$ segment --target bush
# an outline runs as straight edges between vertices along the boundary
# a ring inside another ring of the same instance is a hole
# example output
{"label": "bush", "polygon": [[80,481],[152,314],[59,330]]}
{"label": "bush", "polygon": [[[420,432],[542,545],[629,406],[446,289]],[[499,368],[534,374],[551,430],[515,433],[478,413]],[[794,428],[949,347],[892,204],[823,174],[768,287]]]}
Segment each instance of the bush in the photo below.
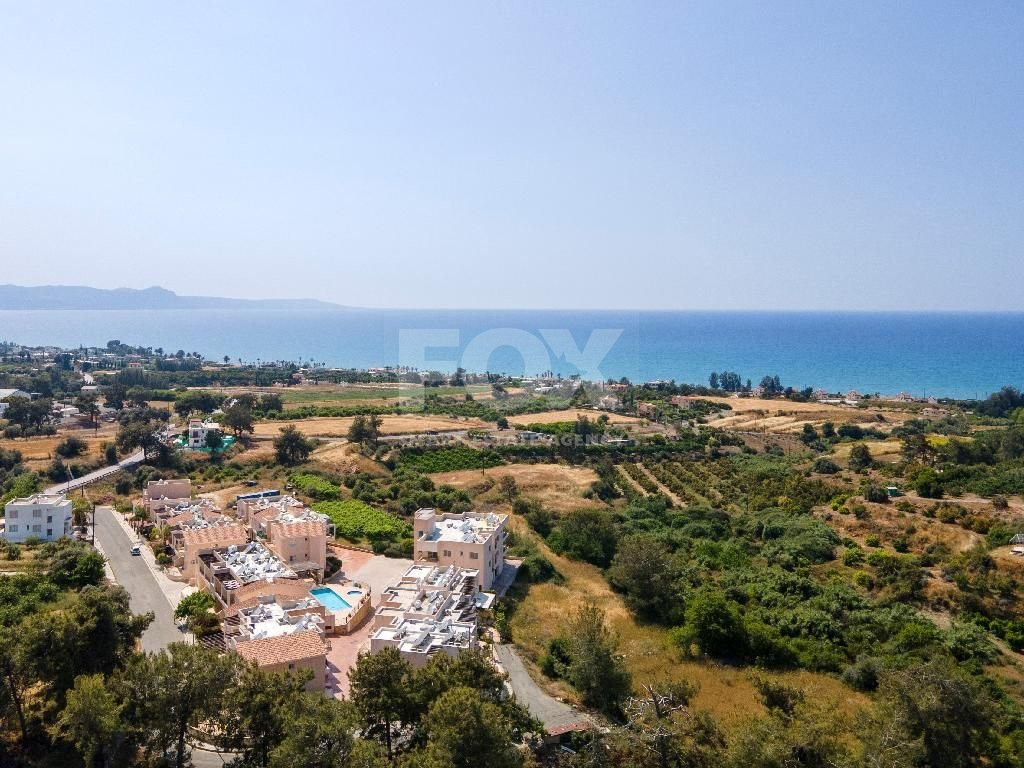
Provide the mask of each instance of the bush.
{"label": "bush", "polygon": [[67,458],[77,457],[86,451],[88,445],[78,437],[70,436],[56,445],[54,450],[60,456]]}
{"label": "bush", "polygon": [[880,537],[876,534],[872,534],[866,537],[865,542],[867,546],[876,548],[880,546],[881,542]]}
{"label": "bush", "polygon": [[340,499],[340,488],[336,485],[317,475],[305,473],[307,474],[294,474],[289,477],[289,482],[300,492],[316,500],[323,501],[332,501]]}
{"label": "bush", "polygon": [[813,471],[817,473],[830,475],[835,474],[840,471],[840,466],[830,459],[825,457],[821,457],[814,462]]}
{"label": "bush", "polygon": [[881,504],[888,503],[889,499],[886,489],[876,484],[869,484],[864,490],[864,497],[866,501]]}
{"label": "bush", "polygon": [[850,547],[845,549],[843,555],[843,563],[848,566],[855,567],[863,563],[865,559],[864,551],[858,547]]}
{"label": "bush", "polygon": [[844,682],[859,691],[869,692],[877,689],[881,670],[881,665],[877,659],[861,656],[843,671],[842,678]]}
{"label": "bush", "polygon": [[541,583],[549,581],[562,582],[562,577],[550,560],[537,552],[524,558],[516,576],[527,583]]}

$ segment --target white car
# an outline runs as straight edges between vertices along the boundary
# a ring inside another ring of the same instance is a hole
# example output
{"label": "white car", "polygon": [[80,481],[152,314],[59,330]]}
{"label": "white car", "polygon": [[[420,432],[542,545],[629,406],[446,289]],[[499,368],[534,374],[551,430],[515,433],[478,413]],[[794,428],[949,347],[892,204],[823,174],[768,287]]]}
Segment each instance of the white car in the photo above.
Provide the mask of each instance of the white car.
{"label": "white car", "polygon": [[141,555],[141,550],[139,544],[134,544],[131,548],[130,552],[132,556],[137,556]]}

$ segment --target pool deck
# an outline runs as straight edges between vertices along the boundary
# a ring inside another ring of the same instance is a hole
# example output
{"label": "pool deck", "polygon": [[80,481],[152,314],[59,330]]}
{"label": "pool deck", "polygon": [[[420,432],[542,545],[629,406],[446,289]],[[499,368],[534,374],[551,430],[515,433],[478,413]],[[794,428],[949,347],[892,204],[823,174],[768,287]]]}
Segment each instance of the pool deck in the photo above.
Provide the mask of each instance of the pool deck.
{"label": "pool deck", "polygon": [[[378,604],[383,590],[396,582],[412,564],[412,560],[389,558],[362,551],[345,549],[340,551],[336,549],[335,553],[342,558],[342,570],[323,585],[338,588],[343,597],[346,590],[345,581],[360,582],[371,589],[371,600],[374,606]],[[330,637],[331,647],[327,657],[333,677],[332,683],[327,692],[339,699],[346,697],[349,691],[348,671],[354,666],[360,652],[369,649],[369,637],[373,621],[372,616],[349,635]]]}

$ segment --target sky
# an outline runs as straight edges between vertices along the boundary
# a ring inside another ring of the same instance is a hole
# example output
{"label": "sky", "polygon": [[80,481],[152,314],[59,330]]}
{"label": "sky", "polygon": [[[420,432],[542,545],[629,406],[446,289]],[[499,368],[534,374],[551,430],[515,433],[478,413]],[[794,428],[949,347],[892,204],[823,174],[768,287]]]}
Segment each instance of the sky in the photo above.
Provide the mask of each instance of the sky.
{"label": "sky", "polygon": [[0,283],[165,287],[180,293],[240,297],[307,297],[367,307],[669,309],[1024,310],[1024,4],[1013,2],[526,2],[32,2],[0,0]]}

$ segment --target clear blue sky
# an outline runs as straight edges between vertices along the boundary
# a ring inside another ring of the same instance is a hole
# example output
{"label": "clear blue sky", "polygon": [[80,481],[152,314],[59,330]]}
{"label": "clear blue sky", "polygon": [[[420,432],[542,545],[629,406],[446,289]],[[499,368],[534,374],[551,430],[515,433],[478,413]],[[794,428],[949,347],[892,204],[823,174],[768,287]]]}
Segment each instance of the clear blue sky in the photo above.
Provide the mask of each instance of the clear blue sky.
{"label": "clear blue sky", "polygon": [[752,3],[557,2],[372,3],[305,2],[41,3],[3,0],[0,9],[0,282],[144,287],[157,284],[188,294],[309,297],[356,305],[394,307],[1024,309],[1024,5],[1018,2]]}

